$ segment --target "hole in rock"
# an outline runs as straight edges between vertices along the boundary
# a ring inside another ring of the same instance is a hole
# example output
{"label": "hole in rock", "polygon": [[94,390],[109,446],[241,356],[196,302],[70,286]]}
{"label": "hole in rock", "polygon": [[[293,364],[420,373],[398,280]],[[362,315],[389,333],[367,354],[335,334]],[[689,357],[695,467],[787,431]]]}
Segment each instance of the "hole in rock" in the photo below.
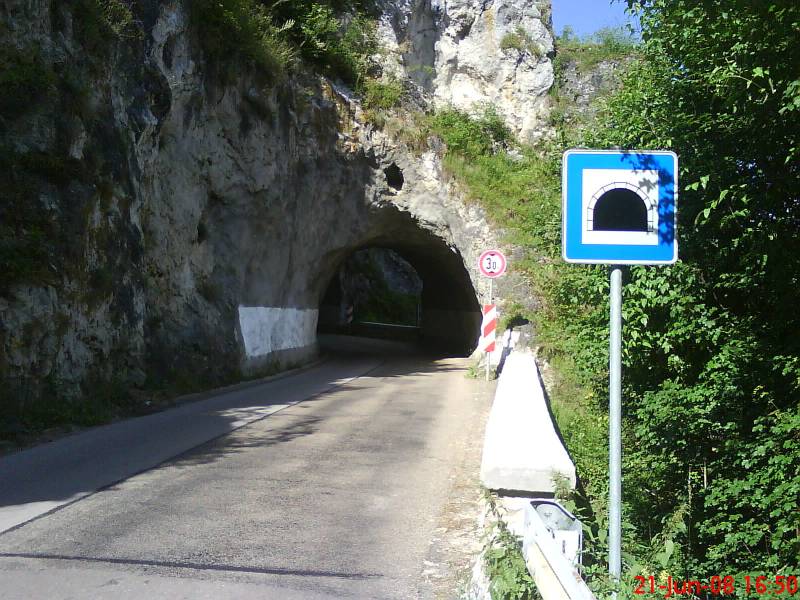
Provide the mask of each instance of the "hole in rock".
{"label": "hole in rock", "polygon": [[395,190],[401,190],[404,183],[404,177],[401,169],[394,162],[384,170],[388,185]]}

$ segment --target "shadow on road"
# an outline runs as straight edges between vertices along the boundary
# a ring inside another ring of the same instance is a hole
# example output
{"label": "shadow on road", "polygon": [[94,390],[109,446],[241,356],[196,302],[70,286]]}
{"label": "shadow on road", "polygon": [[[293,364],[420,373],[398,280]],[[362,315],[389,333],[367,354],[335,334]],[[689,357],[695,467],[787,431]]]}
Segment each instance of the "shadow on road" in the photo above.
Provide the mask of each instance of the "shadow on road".
{"label": "shadow on road", "polygon": [[201,571],[206,571],[276,575],[284,575],[308,577],[333,578],[352,580],[365,580],[382,578],[381,574],[363,573],[350,573],[331,571],[277,568],[263,568],[221,564],[201,564],[178,561],[159,561],[153,560],[89,557],[42,553],[0,553],[0,557],[7,558],[36,559],[112,564],[142,566],[171,569],[185,569]]}
{"label": "shadow on road", "polygon": [[317,425],[322,419],[315,417],[309,416],[287,426],[283,426],[278,430],[272,431],[256,436],[235,435],[237,436],[224,435],[192,449],[170,460],[165,464],[171,467],[183,468],[212,463],[226,456],[241,453],[253,448],[262,448],[290,442],[296,439],[315,433],[318,429]]}
{"label": "shadow on road", "polygon": [[344,336],[321,336],[320,345],[327,360],[307,370],[267,382],[253,383],[199,395],[197,400],[186,402],[165,411],[90,429],[49,443],[0,458],[0,535],[29,521],[68,505],[102,489],[106,489],[137,474],[161,465],[188,466],[213,462],[226,455],[243,452],[249,448],[282,444],[317,432],[320,418],[306,416],[285,427],[253,437],[227,435],[232,432],[301,402],[313,402],[338,388],[360,389],[355,380],[391,378],[465,370],[465,364],[451,361],[413,344],[354,338],[338,339]]}

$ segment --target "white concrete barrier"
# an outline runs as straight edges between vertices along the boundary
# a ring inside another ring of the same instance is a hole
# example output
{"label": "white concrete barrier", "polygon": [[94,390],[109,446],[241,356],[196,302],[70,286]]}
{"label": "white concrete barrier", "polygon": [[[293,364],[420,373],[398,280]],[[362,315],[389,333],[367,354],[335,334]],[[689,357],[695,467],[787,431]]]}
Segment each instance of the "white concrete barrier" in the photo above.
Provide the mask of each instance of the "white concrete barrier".
{"label": "white concrete barrier", "polygon": [[573,489],[576,484],[575,468],[556,432],[548,411],[535,360],[532,354],[514,351],[507,357],[498,385],[486,430],[481,469],[481,482],[489,489],[531,492],[532,495],[554,493],[554,477],[561,476],[565,478]]}

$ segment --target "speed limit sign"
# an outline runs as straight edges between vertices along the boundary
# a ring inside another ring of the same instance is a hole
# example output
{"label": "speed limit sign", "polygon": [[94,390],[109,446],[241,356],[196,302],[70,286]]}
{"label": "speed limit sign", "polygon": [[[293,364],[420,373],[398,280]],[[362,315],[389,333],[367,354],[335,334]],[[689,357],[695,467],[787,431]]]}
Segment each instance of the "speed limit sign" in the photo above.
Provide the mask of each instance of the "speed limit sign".
{"label": "speed limit sign", "polygon": [[496,278],[504,274],[507,264],[505,256],[499,250],[489,250],[481,253],[478,263],[480,272],[485,276],[491,278]]}

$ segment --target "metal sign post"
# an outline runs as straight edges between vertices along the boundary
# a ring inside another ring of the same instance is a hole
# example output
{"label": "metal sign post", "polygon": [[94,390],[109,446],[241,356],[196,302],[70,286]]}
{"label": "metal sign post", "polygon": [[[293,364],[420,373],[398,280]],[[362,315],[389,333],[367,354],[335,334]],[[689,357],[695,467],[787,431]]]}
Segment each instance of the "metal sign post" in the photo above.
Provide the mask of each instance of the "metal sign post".
{"label": "metal sign post", "polygon": [[[493,303],[493,279],[499,277],[505,273],[507,266],[507,262],[503,253],[497,250],[487,250],[480,255],[478,262],[479,271],[489,279],[489,285],[488,304],[484,306],[484,321],[481,327],[481,347],[486,347],[486,381],[490,381],[490,357],[495,345],[496,313]],[[487,307],[493,312],[494,316],[493,322],[486,323],[486,313]],[[488,330],[493,337],[489,340],[486,336]]]}
{"label": "metal sign post", "polygon": [[[678,158],[674,153],[663,151],[613,151],[580,149],[566,151],[563,158],[562,181],[562,256],[567,263],[626,265],[667,265],[676,262],[678,257],[676,232],[677,218]],[[610,270],[609,443],[609,573],[615,585],[619,585],[621,574],[621,418],[622,270],[618,265]]]}
{"label": "metal sign post", "polygon": [[[610,275],[610,356],[609,365],[610,369],[609,390],[609,573],[613,581],[619,582],[621,574],[621,382],[622,302],[622,271],[620,267],[612,267]],[[611,598],[617,598],[614,592]]]}
{"label": "metal sign post", "polygon": [[[486,360],[485,379],[487,382],[490,381],[490,357],[491,353],[487,351],[486,356]],[[493,278],[489,278],[489,287],[488,304],[492,305],[493,291]]]}

